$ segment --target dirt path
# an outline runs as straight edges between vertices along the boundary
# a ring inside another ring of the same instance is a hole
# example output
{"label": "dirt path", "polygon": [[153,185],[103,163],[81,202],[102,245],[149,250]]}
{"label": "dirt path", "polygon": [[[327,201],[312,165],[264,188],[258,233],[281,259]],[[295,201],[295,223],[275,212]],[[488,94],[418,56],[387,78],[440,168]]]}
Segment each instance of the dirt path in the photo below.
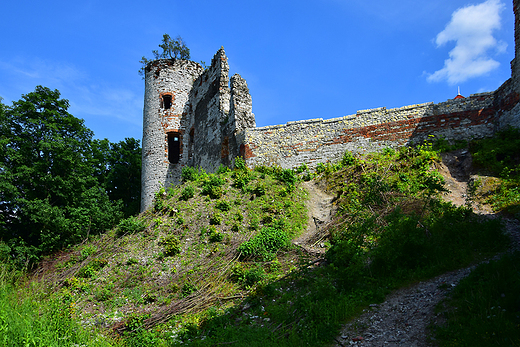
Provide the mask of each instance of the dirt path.
{"label": "dirt path", "polygon": [[470,153],[465,149],[459,150],[441,154],[442,162],[437,165],[438,172],[444,177],[446,183],[445,186],[450,191],[442,195],[444,199],[451,202],[456,206],[471,205],[475,213],[487,215],[494,214],[490,206],[477,204],[470,200],[469,195],[469,189],[468,182],[470,181],[472,173],[472,158]]}
{"label": "dirt path", "polygon": [[435,306],[457,285],[460,280],[469,274],[474,267],[470,267],[442,275],[431,280],[420,283],[408,288],[399,289],[389,296],[379,305],[373,304],[359,317],[350,322],[344,327],[340,336],[336,338],[337,344],[334,346],[394,346],[421,347],[432,346],[433,339],[427,335],[427,326],[438,317],[434,312]]}
{"label": "dirt path", "polygon": [[308,252],[314,254],[323,254],[325,251],[323,240],[327,233],[323,228],[331,219],[334,212],[334,208],[332,201],[334,197],[325,192],[325,187],[320,185],[313,181],[303,183],[304,188],[309,192],[308,213],[308,227],[305,233],[304,233],[294,240],[293,243],[300,246]]}

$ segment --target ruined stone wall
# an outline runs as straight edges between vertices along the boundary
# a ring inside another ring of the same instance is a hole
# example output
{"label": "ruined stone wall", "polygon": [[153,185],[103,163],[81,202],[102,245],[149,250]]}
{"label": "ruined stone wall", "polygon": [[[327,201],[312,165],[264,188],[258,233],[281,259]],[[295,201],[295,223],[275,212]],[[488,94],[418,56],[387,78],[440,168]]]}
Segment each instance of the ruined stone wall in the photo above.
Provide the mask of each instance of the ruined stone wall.
{"label": "ruined stone wall", "polygon": [[[189,61],[179,60],[175,61],[163,59],[155,61],[148,65],[145,74],[145,91],[143,115],[142,164],[142,175],[141,206],[148,206],[153,202],[154,193],[166,184],[178,180],[180,173],[180,167],[186,163],[185,153],[187,144],[183,140],[185,129],[183,116],[186,110],[194,80],[203,72],[203,68],[197,63]],[[180,158],[178,164],[171,164],[168,159],[168,132],[177,132],[181,138]],[[165,108],[165,102],[171,103],[170,108]]]}
{"label": "ruined stone wall", "polygon": [[202,168],[208,172],[214,172],[221,164],[227,166],[231,165],[234,158],[239,155],[239,147],[236,140],[236,133],[248,127],[255,127],[255,121],[252,112],[252,100],[246,82],[240,75],[236,74],[230,80],[228,60],[222,47],[213,57],[211,66],[195,81],[194,86],[190,94],[190,105],[187,118],[187,126],[189,136],[188,145],[189,160],[188,165]]}
{"label": "ruined stone wall", "polygon": [[196,80],[190,94],[190,105],[188,115],[187,129],[189,129],[189,156],[188,165],[195,167],[200,167],[212,173],[220,164],[221,128],[221,123],[229,112],[229,104],[230,96],[228,72],[229,74],[229,68],[223,47],[213,57],[211,66]]}
{"label": "ruined stone wall", "polygon": [[265,165],[279,165],[284,168],[296,167],[304,163],[314,168],[317,163],[338,160],[346,150],[356,153],[378,151],[385,147],[395,147],[417,143],[425,140],[430,136],[443,137],[449,140],[477,138],[492,135],[495,129],[494,93],[473,94],[470,98],[451,100],[438,104],[429,103],[413,105],[393,109],[379,108],[359,111],[354,115],[325,120],[321,118],[303,121],[289,122],[284,125],[270,126],[246,130],[242,152],[248,166]]}

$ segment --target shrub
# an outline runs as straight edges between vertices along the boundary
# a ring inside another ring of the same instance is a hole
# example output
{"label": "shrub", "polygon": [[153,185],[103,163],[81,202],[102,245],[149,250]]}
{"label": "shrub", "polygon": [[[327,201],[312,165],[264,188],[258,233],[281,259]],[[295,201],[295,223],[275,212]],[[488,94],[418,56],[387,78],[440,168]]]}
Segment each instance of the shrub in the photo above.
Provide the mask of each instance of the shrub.
{"label": "shrub", "polygon": [[216,170],[216,174],[218,175],[223,174],[230,171],[230,169],[228,167],[221,164],[220,164],[219,168]]}
{"label": "shrub", "polygon": [[204,186],[202,190],[202,195],[206,195],[213,199],[218,199],[222,197],[223,193],[222,187],[218,186]]}
{"label": "shrub", "polygon": [[257,283],[267,278],[267,275],[264,269],[259,265],[249,269],[246,269],[242,264],[238,263],[233,266],[230,278],[233,282],[237,283],[246,288],[250,288]]}
{"label": "shrub", "polygon": [[182,168],[181,177],[182,181],[185,182],[191,181],[195,181],[199,178],[201,174],[201,170],[197,168],[186,166]]}
{"label": "shrub", "polygon": [[[356,163],[356,159],[352,153],[348,151],[346,151],[343,156],[341,160],[341,165],[344,167],[350,166],[355,164]],[[389,148],[386,148],[382,151],[386,154],[387,153],[394,154],[393,149]]]}
{"label": "shrub", "polygon": [[170,235],[161,239],[160,244],[164,246],[163,254],[166,256],[174,256],[179,253],[181,252],[181,244],[177,237],[174,235]]}
{"label": "shrub", "polygon": [[298,168],[295,169],[295,170],[297,174],[300,174],[306,171],[308,171],[308,167],[306,163],[301,164]]}
{"label": "shrub", "polygon": [[256,258],[264,260],[272,260],[278,251],[288,245],[290,239],[286,232],[279,229],[271,227],[265,227],[260,230],[261,231],[249,240],[243,243],[239,246],[238,251],[246,258]]}
{"label": "shrub", "polygon": [[80,252],[80,261],[82,261],[89,257],[91,255],[97,252],[98,248],[94,245],[87,245],[83,247]]}
{"label": "shrub", "polygon": [[231,208],[231,204],[229,202],[225,201],[218,201],[216,204],[216,208],[221,211],[226,212],[224,211],[229,211]]}
{"label": "shrub", "polygon": [[252,193],[259,197],[265,195],[266,191],[266,189],[265,184],[261,183],[258,183],[252,191]]}
{"label": "shrub", "polygon": [[145,221],[137,217],[131,217],[121,220],[118,225],[117,233],[119,236],[125,234],[132,234],[137,233],[143,231],[146,227]]}
{"label": "shrub", "polygon": [[194,187],[190,186],[186,186],[182,191],[181,194],[180,199],[186,201],[194,197],[195,192]]}
{"label": "shrub", "polygon": [[239,171],[235,171],[232,176],[233,180],[233,187],[240,189],[246,187],[248,183],[252,180],[252,176],[250,171],[241,170]]}
{"label": "shrub", "polygon": [[8,263],[10,259],[11,248],[4,242],[2,241],[0,241],[0,262],[4,263]]}
{"label": "shrub", "polygon": [[202,194],[210,196],[210,198],[215,199],[219,199],[223,194],[223,190],[221,186],[225,184],[225,180],[219,176],[214,174],[210,174],[202,180]]}
{"label": "shrub", "polygon": [[95,288],[94,289],[94,296],[97,301],[106,301],[110,299],[114,296],[113,288],[101,287],[97,287]]}
{"label": "shrub", "polygon": [[132,265],[137,264],[140,262],[135,258],[132,257],[128,259],[126,263],[126,265]]}
{"label": "shrub", "polygon": [[196,291],[197,291],[197,287],[193,284],[188,282],[184,284],[181,290],[181,298],[187,297]]}
{"label": "shrub", "polygon": [[[389,147],[385,147],[382,151],[383,155],[390,156],[394,156],[396,152],[395,151],[393,148]],[[346,152],[345,155],[348,153],[350,153],[351,152]],[[353,158],[352,154],[350,154],[352,157]],[[345,159],[345,156],[344,157]],[[342,161],[343,163],[343,160]]]}
{"label": "shrub", "polygon": [[208,238],[210,242],[219,242],[223,240],[224,236],[220,232],[215,229],[217,228],[214,228],[210,229]]}
{"label": "shrub", "polygon": [[93,259],[93,260],[79,270],[77,276],[80,277],[86,278],[90,278],[96,275],[99,270],[108,264],[108,261],[105,259]]}
{"label": "shrub", "polygon": [[285,183],[286,185],[291,186],[295,185],[298,180],[298,177],[294,171],[290,169],[282,169],[276,171],[275,176],[278,180]]}
{"label": "shrub", "polygon": [[240,170],[245,170],[247,169],[245,164],[245,160],[244,159],[240,157],[236,157],[235,160],[235,169]]}
{"label": "shrub", "polygon": [[217,212],[213,214],[214,215],[210,217],[210,224],[213,225],[220,225],[222,222],[222,215],[218,212]]}

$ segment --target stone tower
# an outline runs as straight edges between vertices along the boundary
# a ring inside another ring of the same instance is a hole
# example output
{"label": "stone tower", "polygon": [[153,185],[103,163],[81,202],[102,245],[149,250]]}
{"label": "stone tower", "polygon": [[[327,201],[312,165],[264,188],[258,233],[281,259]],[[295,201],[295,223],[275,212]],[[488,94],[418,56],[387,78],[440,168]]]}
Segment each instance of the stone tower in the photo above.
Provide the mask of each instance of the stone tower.
{"label": "stone tower", "polygon": [[214,56],[210,67],[205,70],[200,64],[191,61],[163,59],[149,63],[145,71],[145,92],[143,118],[141,212],[151,205],[155,194],[160,188],[179,183],[183,166],[199,167],[209,172],[214,172],[221,165],[232,166],[234,158],[239,154],[241,132],[248,127],[255,127],[251,97],[245,80],[236,74],[229,80],[229,67],[223,47]]}

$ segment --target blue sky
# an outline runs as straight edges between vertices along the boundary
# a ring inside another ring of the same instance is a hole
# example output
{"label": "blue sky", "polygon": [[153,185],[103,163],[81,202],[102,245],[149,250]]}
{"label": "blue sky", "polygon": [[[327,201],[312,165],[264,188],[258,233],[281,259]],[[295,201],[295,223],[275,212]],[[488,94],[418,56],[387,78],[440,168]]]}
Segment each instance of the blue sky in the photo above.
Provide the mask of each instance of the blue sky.
{"label": "blue sky", "polygon": [[39,85],[60,90],[62,97],[70,101],[70,113],[85,120],[86,126],[93,130],[96,138],[107,138],[114,143],[128,137],[141,139],[144,83],[138,74],[140,57],[151,58],[164,33],[182,37],[190,49],[192,60],[209,64],[214,53],[223,45],[229,59],[231,74],[239,72],[247,81],[252,97],[257,126],[280,124],[295,120],[338,117],[353,114],[358,110],[384,106],[390,108],[425,102],[441,102],[456,96],[459,85],[462,95],[494,90],[510,77],[510,62],[514,57],[514,19],[511,0],[466,1],[462,0],[308,0],[245,1],[175,0],[162,2],[93,0],[77,2],[56,0],[46,1],[7,0],[0,5],[3,15],[0,21],[0,95],[7,106]]}

